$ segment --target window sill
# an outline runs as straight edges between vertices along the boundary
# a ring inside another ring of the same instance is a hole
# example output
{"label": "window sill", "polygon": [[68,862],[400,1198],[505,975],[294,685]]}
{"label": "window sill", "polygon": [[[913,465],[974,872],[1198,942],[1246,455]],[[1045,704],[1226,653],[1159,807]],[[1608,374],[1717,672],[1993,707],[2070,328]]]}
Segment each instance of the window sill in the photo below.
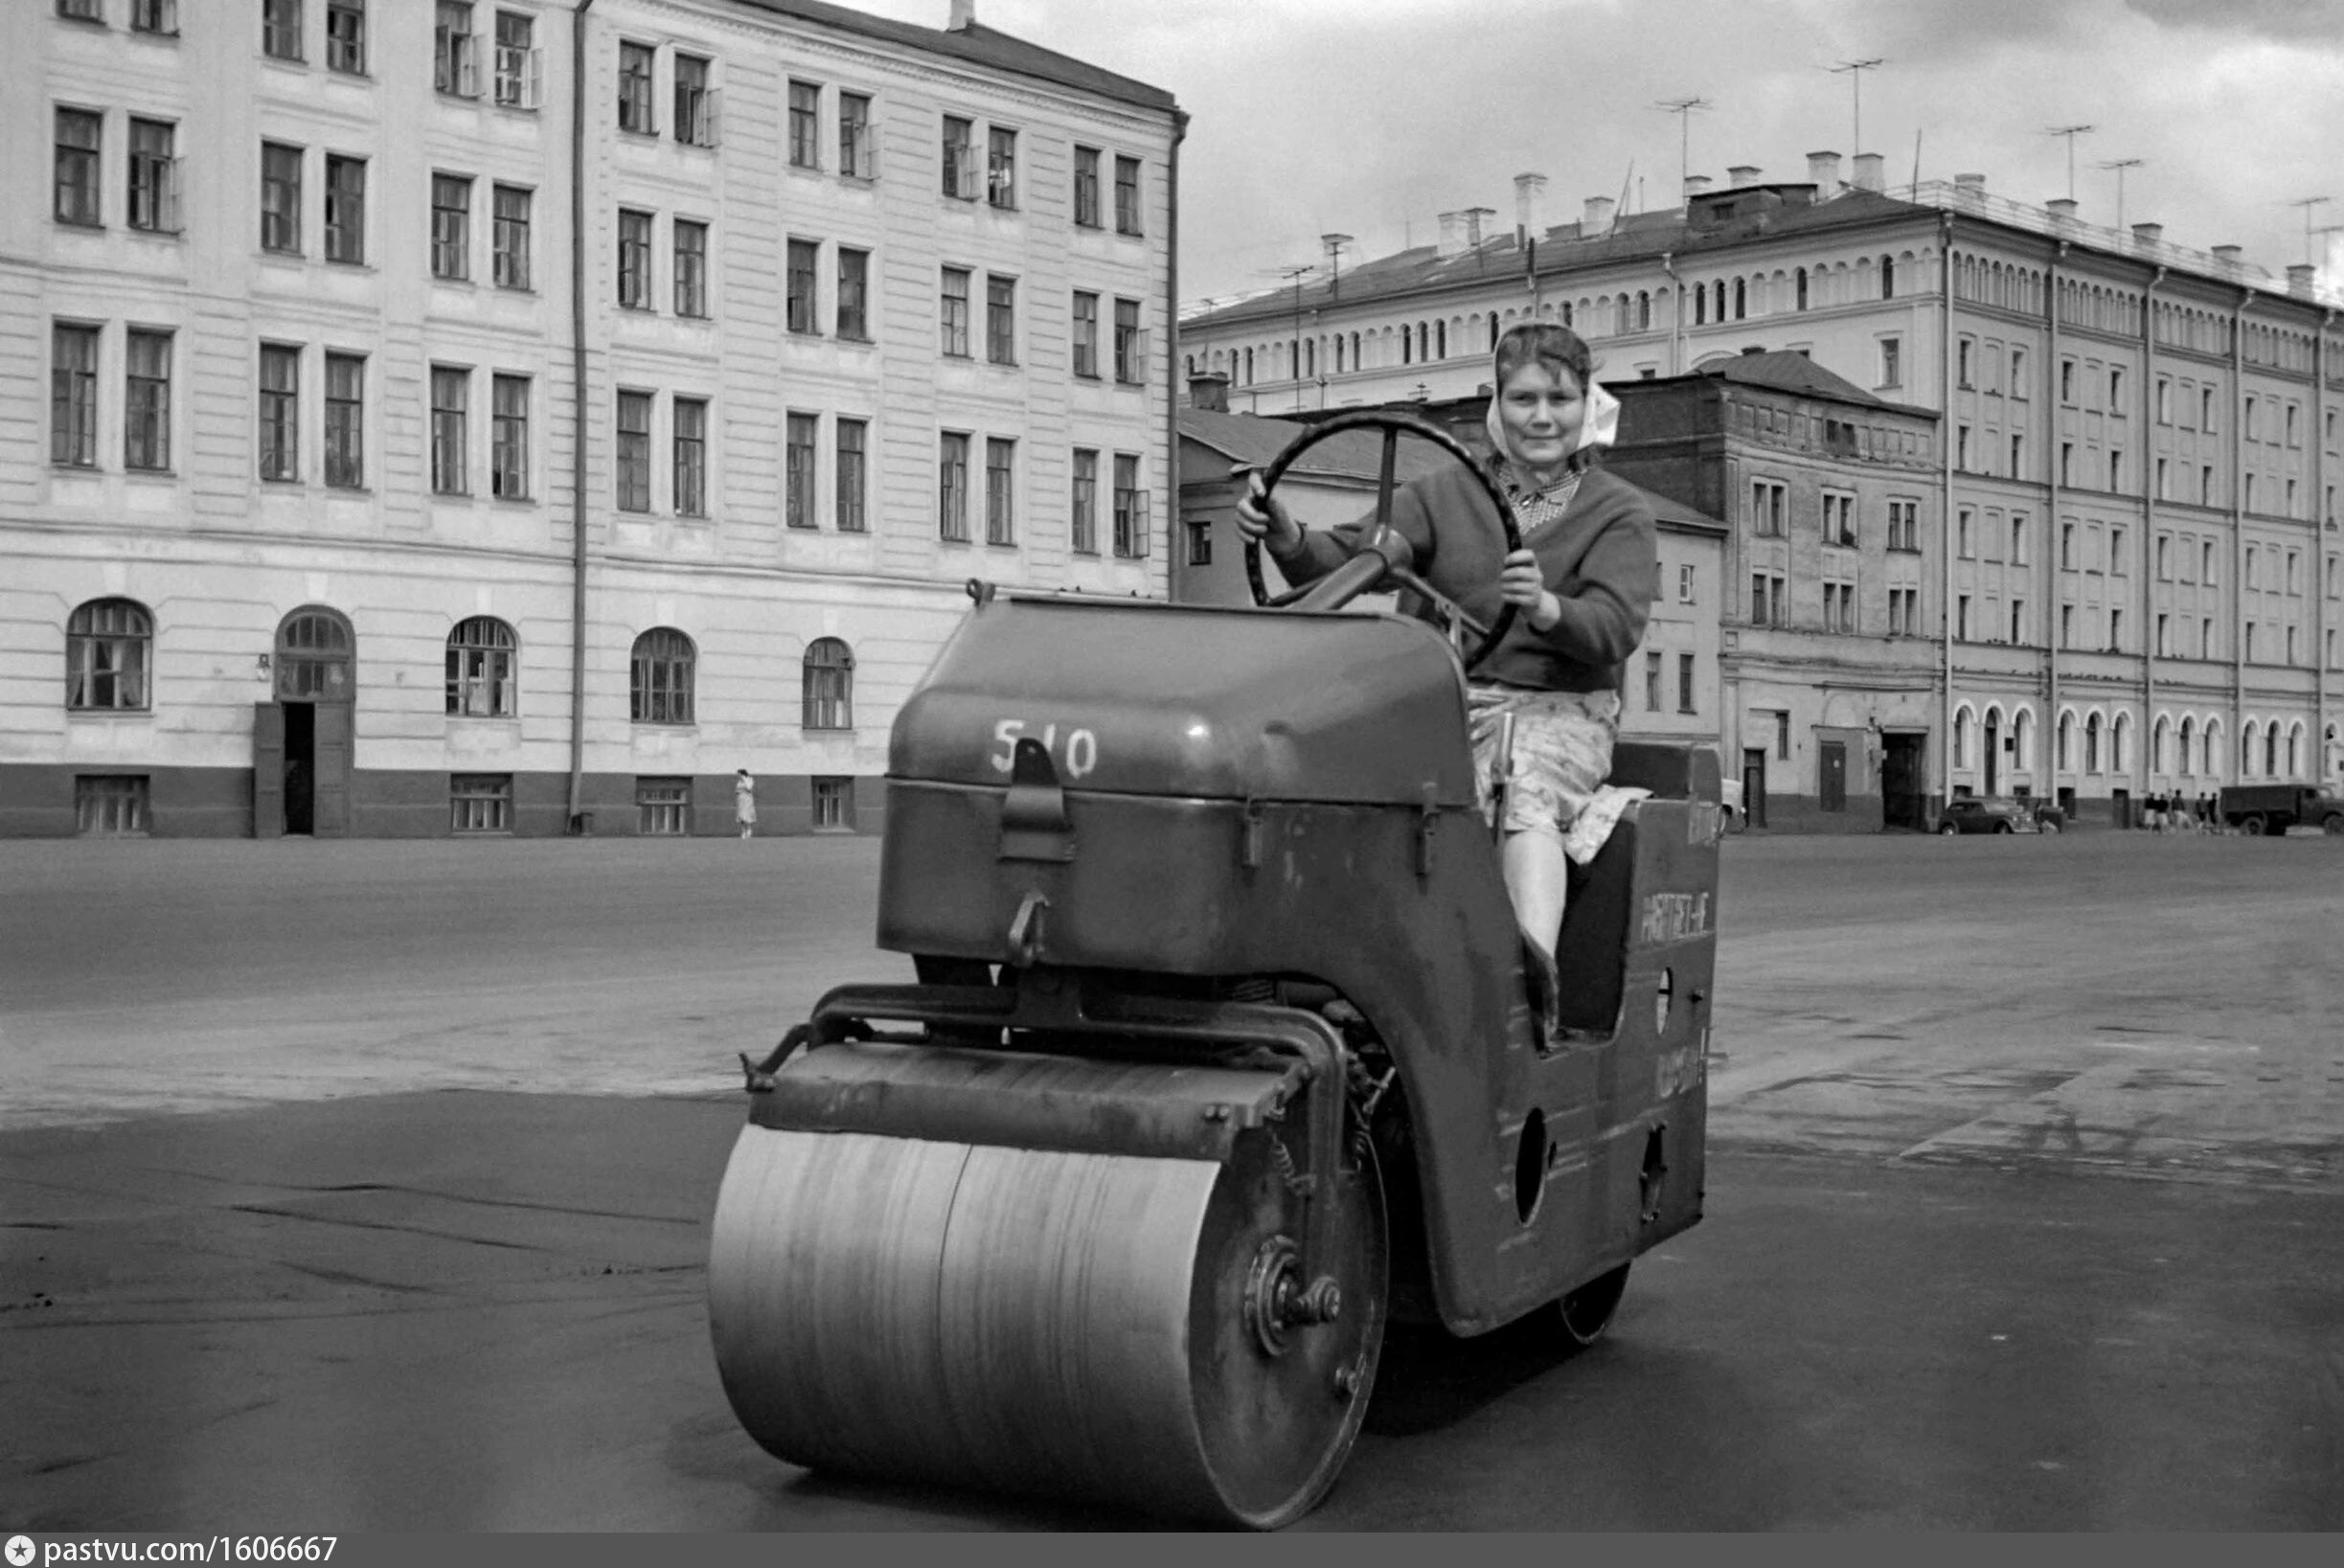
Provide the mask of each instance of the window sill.
{"label": "window sill", "polygon": [[53,227],[85,233],[103,233],[106,226],[102,221],[94,221],[86,222],[76,219],[53,216]]}
{"label": "window sill", "polygon": [[1141,231],[1119,228],[1114,232],[1118,238],[1137,239],[1144,239],[1147,236]]}
{"label": "window sill", "polygon": [[657,142],[660,138],[660,132],[655,128],[633,127],[621,124],[616,128],[621,136],[647,142]]}
{"label": "window sill", "polygon": [[843,345],[866,347],[874,345],[876,339],[864,334],[839,331],[834,334],[834,340]]}
{"label": "window sill", "polygon": [[125,232],[131,236],[145,239],[176,242],[185,237],[185,229],[165,229],[133,224],[125,226]]}

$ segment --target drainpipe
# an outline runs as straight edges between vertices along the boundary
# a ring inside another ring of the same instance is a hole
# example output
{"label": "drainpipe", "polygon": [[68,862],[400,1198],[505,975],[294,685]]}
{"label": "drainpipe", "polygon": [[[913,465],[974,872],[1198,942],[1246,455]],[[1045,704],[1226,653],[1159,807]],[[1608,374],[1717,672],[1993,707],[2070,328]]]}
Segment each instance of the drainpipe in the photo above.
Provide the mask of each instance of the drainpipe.
{"label": "drainpipe", "polygon": [[2143,295],[2141,401],[2143,432],[2141,484],[2143,527],[2139,559],[2141,591],[2139,626],[2144,642],[2143,666],[2144,724],[2138,772],[2143,797],[2154,790],[2153,781],[2155,736],[2155,697],[2154,585],[2151,577],[2156,499],[2152,482],[2155,359],[2154,291],[2166,280],[2169,268],[2159,264]]}
{"label": "drainpipe", "polygon": [[1660,256],[1660,265],[1672,281],[1671,316],[1671,360],[1670,373],[1672,376],[1683,375],[1683,317],[1684,292],[1681,281],[1674,267],[1673,254],[1665,252]]}
{"label": "drainpipe", "polygon": [[586,188],[585,156],[587,87],[586,46],[588,13],[595,0],[580,0],[573,15],[571,164],[571,284],[573,398],[574,404],[571,693],[569,738],[568,827],[573,833],[581,830],[588,534],[587,488],[588,407],[587,375]]}
{"label": "drainpipe", "polygon": [[[1190,119],[1186,113],[1175,107],[1172,112],[1172,138],[1168,153],[1167,288],[1167,324],[1164,373],[1167,389],[1166,419],[1166,456],[1161,477],[1167,500],[1164,533],[1166,600],[1175,599],[1173,584],[1177,557],[1173,535],[1178,524],[1178,432],[1177,420],[1180,368],[1178,362],[1177,228],[1179,173],[1178,151]],[[1299,362],[1294,368],[1299,378]]]}
{"label": "drainpipe", "polygon": [[2233,559],[2230,573],[2231,584],[2233,686],[2229,732],[2225,739],[2224,767],[2232,769],[2235,778],[2243,777],[2226,758],[2242,754],[2245,663],[2244,655],[2243,509],[2243,351],[2245,311],[2254,297],[2252,288],[2242,288],[2234,314],[2232,353],[2233,399],[2229,445],[2232,466],[2230,515],[2233,527]]}
{"label": "drainpipe", "polygon": [[2045,395],[2042,405],[2050,410],[2044,453],[2048,476],[2048,512],[2046,520],[2045,569],[2052,587],[2046,595],[2045,656],[2048,693],[2045,752],[2049,759],[2048,795],[2056,805],[2059,797],[2060,679],[2059,646],[2060,598],[2066,590],[2063,558],[2060,552],[2061,474],[2055,445],[2060,429],[2058,400],[2060,385],[2060,263],[2069,252],[2068,242],[2059,241],[2046,277],[2046,305],[2047,351],[2044,368]]}
{"label": "drainpipe", "polygon": [[2314,678],[2313,782],[2325,790],[2330,777],[2326,734],[2328,666],[2326,648],[2327,622],[2325,612],[2327,540],[2325,438],[2325,390],[2328,375],[2329,333],[2337,313],[2332,308],[2323,312],[2315,340],[2313,362],[2313,398],[2310,432],[2312,456],[2310,496],[2313,524],[2310,587],[2313,612],[2311,649]]}
{"label": "drainpipe", "polygon": [[1952,407],[1952,320],[1956,278],[1949,214],[1940,213],[1941,294],[1940,346],[1941,543],[1941,644],[1939,753],[1941,811],[1953,798],[1953,596],[1954,524]]}

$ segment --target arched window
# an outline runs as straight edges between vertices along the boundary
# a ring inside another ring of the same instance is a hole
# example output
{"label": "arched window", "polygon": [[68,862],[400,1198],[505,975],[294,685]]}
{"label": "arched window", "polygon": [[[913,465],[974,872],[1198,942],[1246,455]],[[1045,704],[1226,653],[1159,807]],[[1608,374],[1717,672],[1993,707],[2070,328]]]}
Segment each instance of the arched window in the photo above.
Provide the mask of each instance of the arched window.
{"label": "arched window", "polygon": [[1745,318],[1747,302],[1746,280],[1738,278],[1733,283],[1733,319],[1740,320]]}
{"label": "arched window", "polygon": [[2151,769],[2152,773],[2161,774],[2169,771],[2169,720],[2161,715],[2155,719],[2152,730]]}
{"label": "arched window", "polygon": [[2055,759],[2056,769],[2062,772],[2071,770],[2073,719],[2072,713],[2062,712],[2058,720]]}
{"label": "arched window", "polygon": [[473,617],[459,624],[448,636],[445,653],[445,713],[451,715],[485,717],[510,717],[517,716],[517,639],[508,624],[490,617]]}
{"label": "arched window", "polygon": [[845,642],[827,636],[809,644],[803,660],[803,727],[811,730],[847,730],[853,728],[852,706],[853,655]]}
{"label": "arched window", "polygon": [[1333,353],[1333,372],[1338,375],[1343,374],[1345,367],[1345,339],[1343,334],[1338,332],[1332,336]]}
{"label": "arched window", "polygon": [[1880,280],[1880,298],[1885,299],[1893,298],[1895,294],[1895,261],[1892,256],[1884,255],[1880,259],[1879,270]]}
{"label": "arched window", "polygon": [[633,645],[630,684],[630,718],[637,723],[688,725],[694,722],[694,697],[696,653],[693,641],[683,633],[671,627],[655,627],[641,634]]}
{"label": "arched window", "polygon": [[1809,270],[1802,266],[1797,268],[1794,277],[1795,298],[1795,308],[1800,311],[1808,310],[1809,303]]}
{"label": "arched window", "polygon": [[1971,766],[1969,759],[1972,717],[1970,710],[1966,706],[1957,710],[1954,718],[1953,748],[1953,766],[1961,768]]}
{"label": "arched window", "polygon": [[2084,733],[2084,761],[2083,773],[2096,774],[2101,771],[2101,742],[2103,723],[2101,715],[2094,713],[2087,716]]}
{"label": "arched window", "polygon": [[1413,363],[1414,338],[1412,330],[1403,324],[1400,331],[1400,364],[1406,366]]}
{"label": "arched window", "polygon": [[1306,340],[1304,348],[1305,359],[1304,373],[1307,377],[1315,378],[1317,375],[1316,358],[1316,337]]}
{"label": "arched window", "polygon": [[2219,771],[2218,760],[2221,752],[2220,720],[2210,718],[2205,725],[2201,739],[2202,773],[2210,780],[2218,779]]}
{"label": "arched window", "polygon": [[1492,310],[1489,316],[1489,349],[1493,352],[1502,334],[1499,313]]}
{"label": "arched window", "polygon": [[2014,746],[2014,767],[2022,770],[2032,766],[2031,745],[2032,732],[2031,712],[2023,707],[2014,711],[2012,719]]}
{"label": "arched window", "polygon": [[1650,330],[1651,326],[1651,297],[1649,291],[1638,291],[1635,323],[1638,330]]}
{"label": "arched window", "polygon": [[2110,736],[2109,772],[2122,775],[2128,769],[2129,734],[2130,726],[2128,714],[2119,714],[2112,722]]}
{"label": "arched window", "polygon": [[353,637],[347,620],[334,610],[309,605],[288,615],[279,628],[276,652],[276,692],[280,699],[318,701],[345,701],[353,695]]}
{"label": "arched window", "polygon": [[2177,770],[2179,775],[2186,777],[2194,773],[2195,757],[2193,751],[2196,735],[2194,716],[2184,716],[2178,727]]}
{"label": "arched window", "polygon": [[2264,731],[2263,773],[2265,778],[2275,778],[2280,776],[2278,767],[2280,733],[2280,725],[2274,720]]}
{"label": "arched window", "polygon": [[1243,384],[1250,386],[1254,381],[1254,353],[1252,348],[1248,347],[1243,352]]}
{"label": "arched window", "polygon": [[149,679],[152,634],[152,618],[143,606],[127,599],[106,599],[87,602],[73,611],[67,625],[67,708],[75,711],[143,710],[150,706]]}
{"label": "arched window", "polygon": [[1363,368],[1364,363],[1361,357],[1361,334],[1354,330],[1351,335],[1351,354],[1352,368],[1355,371]]}
{"label": "arched window", "polygon": [[1445,360],[1448,355],[1446,327],[1445,321],[1435,322],[1435,358]]}
{"label": "arched window", "polygon": [[1693,288],[1694,326],[1706,325],[1708,292],[1705,284],[1696,284]]}
{"label": "arched window", "polygon": [[2257,720],[2248,720],[2242,729],[2239,766],[2240,777],[2244,778],[2253,776],[2255,755],[2260,735],[2260,726]]}
{"label": "arched window", "polygon": [[2304,727],[2298,722],[2290,727],[2287,739],[2287,776],[2291,779],[2300,778],[2302,769],[2301,757],[2305,733]]}

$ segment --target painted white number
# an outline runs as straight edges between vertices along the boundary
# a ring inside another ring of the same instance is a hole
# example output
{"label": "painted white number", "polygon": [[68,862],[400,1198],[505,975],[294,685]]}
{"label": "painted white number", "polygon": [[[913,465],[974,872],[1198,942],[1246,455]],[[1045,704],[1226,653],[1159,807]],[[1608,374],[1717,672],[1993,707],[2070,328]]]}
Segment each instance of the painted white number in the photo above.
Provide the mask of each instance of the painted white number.
{"label": "painted white number", "polygon": [[[1060,761],[1066,777],[1080,780],[1096,769],[1098,746],[1094,733],[1084,728],[1069,731],[1061,758],[1059,754],[1058,726],[1054,723],[1045,726],[1040,741],[1045,751]],[[996,749],[989,754],[988,761],[994,770],[1006,774],[1013,772],[1016,745],[1028,724],[1022,719],[1007,718],[997,721],[992,734]]]}

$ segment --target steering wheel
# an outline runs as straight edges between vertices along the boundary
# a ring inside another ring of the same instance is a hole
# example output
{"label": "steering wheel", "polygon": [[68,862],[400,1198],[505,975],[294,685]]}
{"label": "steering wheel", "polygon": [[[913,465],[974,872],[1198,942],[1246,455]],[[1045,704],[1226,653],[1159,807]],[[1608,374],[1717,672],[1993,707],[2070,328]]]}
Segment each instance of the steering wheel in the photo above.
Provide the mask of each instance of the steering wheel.
{"label": "steering wheel", "polygon": [[1459,651],[1468,669],[1491,653],[1513,626],[1518,606],[1504,602],[1493,624],[1486,627],[1412,570],[1409,544],[1391,525],[1397,449],[1401,433],[1418,436],[1440,447],[1467,466],[1495,508],[1507,555],[1523,547],[1508,499],[1470,450],[1451,434],[1417,416],[1372,409],[1340,415],[1312,426],[1278,454],[1262,474],[1265,496],[1305,452],[1334,436],[1354,430],[1376,429],[1384,433],[1374,523],[1351,563],[1274,600],[1266,593],[1262,572],[1260,540],[1245,539],[1244,567],[1255,605],[1264,607],[1334,608],[1389,581],[1449,610],[1453,626],[1471,628],[1482,636],[1468,656]]}

